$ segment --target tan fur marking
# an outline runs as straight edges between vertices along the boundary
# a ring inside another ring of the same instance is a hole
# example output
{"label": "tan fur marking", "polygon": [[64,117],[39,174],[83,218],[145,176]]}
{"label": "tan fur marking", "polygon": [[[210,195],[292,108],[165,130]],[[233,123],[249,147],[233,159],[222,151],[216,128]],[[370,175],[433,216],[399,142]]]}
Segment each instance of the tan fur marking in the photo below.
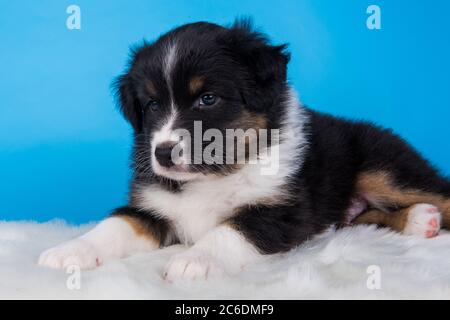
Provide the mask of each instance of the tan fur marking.
{"label": "tan fur marking", "polygon": [[[255,158],[256,154],[250,154],[250,149],[249,145],[255,141],[256,149],[258,149],[259,129],[265,129],[267,125],[267,119],[264,115],[260,115],[246,110],[242,110],[240,114],[239,118],[232,122],[229,126],[229,128],[243,130],[244,132],[243,141],[240,137],[239,143],[234,145],[234,149],[235,161],[238,155],[247,161],[251,158]],[[243,142],[245,145],[245,150],[238,150],[238,145]]]}
{"label": "tan fur marking", "polygon": [[124,219],[133,229],[135,233],[139,236],[147,238],[150,240],[157,242],[156,238],[154,236],[149,230],[145,228],[140,224],[138,219],[132,217],[126,216],[121,216],[120,218]]}
{"label": "tan fur marking", "polygon": [[[450,228],[450,200],[438,194],[417,190],[404,188],[400,185],[396,186],[389,173],[382,171],[378,172],[366,172],[361,174],[357,180],[356,189],[358,193],[371,202],[372,207],[375,207],[382,211],[385,206],[411,207],[416,204],[423,203],[431,204],[439,208],[440,211],[443,215],[443,226],[446,228]],[[381,217],[381,214],[376,214],[372,213],[370,219],[374,221],[373,216]]]}
{"label": "tan fur marking", "polygon": [[380,204],[382,206],[383,204],[392,205],[397,205],[403,207],[410,206],[419,203],[427,203],[432,204],[440,208],[444,208],[444,203],[446,199],[440,195],[418,190],[402,188],[401,186],[396,186],[388,173],[384,172],[369,172],[361,174],[357,181],[356,187],[358,192]]}
{"label": "tan fur marking", "polygon": [[356,218],[353,223],[356,224],[374,224],[387,227],[399,232],[403,231],[407,223],[408,215],[411,208],[410,206],[409,208],[400,210],[395,212],[384,212],[376,209],[365,212]]}
{"label": "tan fur marking", "polygon": [[192,95],[195,95],[202,87],[204,83],[204,78],[200,76],[195,76],[190,80],[189,85],[189,90]]}
{"label": "tan fur marking", "polygon": [[243,110],[239,119],[233,122],[230,127],[233,128],[246,130],[251,128],[256,130],[257,131],[260,129],[266,129],[267,127],[267,120],[266,116],[258,114],[245,110]]}
{"label": "tan fur marking", "polygon": [[148,81],[146,84],[146,88],[150,96],[155,97],[157,95],[157,91],[153,83],[154,82]]}
{"label": "tan fur marking", "polygon": [[443,227],[447,229],[450,229],[450,199],[448,199],[443,203],[443,207],[441,208],[442,218]]}

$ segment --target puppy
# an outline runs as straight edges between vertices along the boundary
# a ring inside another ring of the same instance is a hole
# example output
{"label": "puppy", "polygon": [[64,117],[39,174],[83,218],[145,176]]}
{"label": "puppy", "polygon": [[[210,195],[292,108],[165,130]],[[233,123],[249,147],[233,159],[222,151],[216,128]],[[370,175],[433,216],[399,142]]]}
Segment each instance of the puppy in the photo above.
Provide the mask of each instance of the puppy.
{"label": "puppy", "polygon": [[[117,79],[117,88],[121,111],[134,129],[133,175],[128,206],[118,209],[85,235],[46,251],[39,258],[40,265],[56,268],[78,265],[83,268],[94,268],[111,258],[120,258],[139,252],[145,252],[179,243],[191,246],[186,251],[173,257],[167,266],[163,276],[168,280],[204,278],[214,274],[233,274],[265,255],[285,252],[318,234],[331,225],[372,224],[388,227],[404,234],[430,238],[437,235],[441,227],[450,227],[450,181],[442,176],[408,144],[390,131],[368,123],[349,121],[316,112],[301,105],[286,78],[289,57],[285,45],[273,46],[263,34],[254,31],[246,21],[239,21],[229,28],[203,22],[184,25],[135,50],[126,73]],[[244,147],[257,143],[257,150],[240,152],[243,161],[237,162],[237,148],[220,148],[220,144],[234,142],[237,138],[226,136],[230,129],[253,130],[258,136],[244,136]],[[214,162],[192,156],[192,149],[200,149],[200,155],[210,147],[211,133],[205,138],[207,132],[214,132],[219,146],[210,152]],[[200,143],[180,137],[179,131],[191,136],[202,135]]]}

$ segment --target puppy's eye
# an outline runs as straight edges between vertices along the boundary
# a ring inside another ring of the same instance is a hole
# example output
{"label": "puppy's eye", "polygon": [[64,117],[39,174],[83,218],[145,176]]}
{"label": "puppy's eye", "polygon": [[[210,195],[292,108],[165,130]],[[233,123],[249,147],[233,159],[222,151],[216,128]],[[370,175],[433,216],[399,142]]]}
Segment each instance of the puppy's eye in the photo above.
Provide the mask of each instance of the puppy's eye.
{"label": "puppy's eye", "polygon": [[204,94],[200,97],[198,105],[201,106],[211,106],[215,104],[217,102],[218,98],[217,96],[211,93],[207,93],[205,94]]}
{"label": "puppy's eye", "polygon": [[145,107],[151,109],[153,111],[157,111],[159,109],[159,105],[160,106],[158,101],[153,99],[151,99],[146,103]]}

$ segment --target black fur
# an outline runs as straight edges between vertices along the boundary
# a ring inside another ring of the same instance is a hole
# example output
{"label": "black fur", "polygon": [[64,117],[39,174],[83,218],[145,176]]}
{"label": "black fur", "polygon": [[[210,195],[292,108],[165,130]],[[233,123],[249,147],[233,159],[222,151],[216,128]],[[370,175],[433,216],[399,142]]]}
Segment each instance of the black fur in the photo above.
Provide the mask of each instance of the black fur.
{"label": "black fur", "polygon": [[[163,72],[165,48],[172,42],[176,42],[178,62],[174,67],[173,91],[176,104],[182,108],[174,126],[191,130],[193,121],[199,119],[203,120],[203,129],[217,128],[223,131],[241,118],[244,111],[267,118],[267,129],[281,128],[281,118],[286,112],[284,103],[289,89],[286,77],[289,58],[285,45],[272,46],[265,36],[252,30],[249,24],[241,21],[228,28],[202,22],[182,26],[164,35],[152,44],[146,44],[134,51],[129,68],[116,82],[122,112],[134,129],[134,174],[132,182],[131,203],[136,204],[137,186],[143,184],[158,184],[162,187],[175,192],[183,192],[183,183],[153,175],[149,154],[151,133],[170,113],[169,91]],[[265,204],[242,208],[229,222],[242,233],[264,253],[274,253],[288,250],[308,239],[332,224],[341,224],[345,218],[344,214],[355,194],[355,180],[360,172],[383,171],[391,173],[395,183],[400,186],[424,191],[450,197],[450,182],[443,177],[406,142],[391,132],[370,123],[349,121],[318,113],[306,108],[305,115],[308,119],[305,129],[309,144],[303,164],[287,188],[295,200],[285,205],[272,206]],[[214,108],[205,112],[192,107],[198,97],[191,94],[186,85],[190,78],[198,74],[206,75],[203,91],[214,91],[221,99]],[[169,225],[155,219],[152,213],[142,214],[134,209],[117,211],[137,217],[150,229],[156,229],[162,240]],[[193,170],[211,174],[222,173],[229,174],[236,169],[225,166],[202,166],[192,166]],[[147,105],[150,99],[158,99],[159,109],[153,112]],[[158,96],[151,96],[148,91],[148,85],[151,81]]]}
{"label": "black fur", "polygon": [[397,185],[450,197],[450,182],[438,174],[436,170],[402,139],[390,131],[369,123],[349,121],[308,110],[310,121],[308,126],[309,150],[302,169],[297,175],[292,189],[298,200],[294,205],[278,207],[263,207],[245,208],[230,221],[250,239],[254,242],[261,251],[267,253],[274,253],[288,250],[333,224],[342,225],[345,220],[345,213],[355,195],[355,181],[359,173],[371,171],[385,171],[391,173]]}

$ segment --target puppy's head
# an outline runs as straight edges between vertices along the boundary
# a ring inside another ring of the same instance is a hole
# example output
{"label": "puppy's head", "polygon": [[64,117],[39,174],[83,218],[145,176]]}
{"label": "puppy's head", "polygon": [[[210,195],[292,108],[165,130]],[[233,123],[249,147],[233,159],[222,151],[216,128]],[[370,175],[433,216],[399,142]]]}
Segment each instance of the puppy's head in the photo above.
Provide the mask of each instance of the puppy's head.
{"label": "puppy's head", "polygon": [[[194,179],[204,175],[228,173],[240,167],[230,161],[230,148],[226,147],[232,138],[227,137],[227,129],[257,130],[277,127],[280,111],[277,107],[286,89],[286,70],[289,56],[285,51],[285,45],[272,46],[263,35],[252,30],[249,23],[241,20],[229,28],[202,22],[185,25],[171,31],[150,44],[145,44],[134,51],[128,71],[117,79],[117,88],[122,112],[135,131],[135,157],[136,175],[141,176],[150,175],[181,181]],[[204,159],[205,151],[209,151],[214,161]],[[248,145],[250,137],[246,136],[245,140]]]}

